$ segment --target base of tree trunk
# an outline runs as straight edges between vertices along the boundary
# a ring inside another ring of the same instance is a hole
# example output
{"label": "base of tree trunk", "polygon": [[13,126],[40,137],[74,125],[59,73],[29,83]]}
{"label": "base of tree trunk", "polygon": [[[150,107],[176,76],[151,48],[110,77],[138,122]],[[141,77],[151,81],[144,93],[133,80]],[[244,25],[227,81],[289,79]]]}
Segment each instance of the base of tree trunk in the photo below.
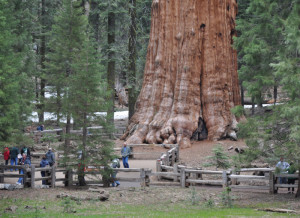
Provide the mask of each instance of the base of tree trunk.
{"label": "base of tree trunk", "polygon": [[237,52],[232,48],[233,38],[236,34],[235,25],[235,18],[237,10],[236,0],[227,0],[221,1],[217,0],[205,1],[154,0],[152,4],[151,29],[142,89],[136,103],[136,110],[130,121],[127,131],[122,138],[131,144],[142,143],[172,144],[177,143],[183,148],[191,146],[190,139],[202,140],[201,139],[217,140],[228,138],[236,139],[237,120],[231,112],[232,107],[241,104],[237,70]]}

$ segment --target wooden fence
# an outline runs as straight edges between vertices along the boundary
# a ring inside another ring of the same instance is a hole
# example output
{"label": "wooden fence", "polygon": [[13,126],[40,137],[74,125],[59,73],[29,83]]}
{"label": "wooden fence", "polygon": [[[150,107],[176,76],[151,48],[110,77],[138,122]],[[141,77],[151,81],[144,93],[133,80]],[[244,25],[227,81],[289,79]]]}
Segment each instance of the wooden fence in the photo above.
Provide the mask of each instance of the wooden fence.
{"label": "wooden fence", "polygon": [[[18,165],[14,166],[8,165],[0,165],[0,183],[4,183],[4,179],[7,178],[23,178],[23,181],[24,187],[30,187],[35,188],[35,182],[45,180],[46,184],[53,188],[55,187],[55,183],[58,182],[62,181],[64,182],[68,181],[68,178],[61,178],[57,179],[56,176],[56,172],[67,172],[67,170],[65,169],[56,169],[56,166],[40,168],[42,167],[35,167],[35,165],[30,165],[32,166],[26,165]],[[18,170],[22,170],[24,174],[14,174],[5,172],[5,170]],[[42,171],[46,172],[45,173],[45,177],[37,178],[36,177],[36,172],[40,172]]]}
{"label": "wooden fence", "polygon": [[[156,161],[156,172],[151,172],[153,170],[141,168],[114,168],[113,171],[118,172],[132,173],[133,172],[138,173],[137,177],[121,177],[117,176],[116,180],[130,182],[139,182],[142,187],[153,185],[160,185],[188,187],[192,185],[215,185],[224,187],[228,187],[232,189],[263,190],[269,190],[269,192],[273,194],[277,193],[279,188],[297,188],[298,184],[279,184],[279,178],[296,179],[298,178],[298,174],[274,174],[274,168],[244,168],[236,170],[225,170],[221,171],[207,170],[199,168],[193,168],[178,164],[179,160],[179,148],[176,144],[167,146],[172,147],[166,152],[161,154],[160,158]],[[75,180],[77,172],[73,170],[57,169],[54,167],[41,168],[33,166],[10,166],[0,165],[0,183],[3,183],[5,177],[24,178],[25,183],[24,186],[35,188],[35,181],[46,180],[50,187],[54,188],[56,182],[63,182],[67,186],[71,186],[79,182]],[[4,169],[23,169],[24,175],[5,173]],[[35,172],[46,171],[47,173],[46,177],[40,178],[35,178]],[[96,170],[84,173],[88,176],[90,175],[99,176],[100,172]],[[56,172],[65,172],[65,178],[56,178]],[[104,184],[101,180],[86,181],[89,184]],[[143,144],[128,145],[134,152],[134,148],[140,146],[146,146]],[[259,172],[265,175],[251,175],[248,173],[253,173],[255,172]],[[158,181],[151,180],[152,175],[156,177]],[[165,146],[163,145],[153,145],[156,146]],[[37,153],[36,156],[43,154]],[[248,175],[241,175],[245,173]]]}

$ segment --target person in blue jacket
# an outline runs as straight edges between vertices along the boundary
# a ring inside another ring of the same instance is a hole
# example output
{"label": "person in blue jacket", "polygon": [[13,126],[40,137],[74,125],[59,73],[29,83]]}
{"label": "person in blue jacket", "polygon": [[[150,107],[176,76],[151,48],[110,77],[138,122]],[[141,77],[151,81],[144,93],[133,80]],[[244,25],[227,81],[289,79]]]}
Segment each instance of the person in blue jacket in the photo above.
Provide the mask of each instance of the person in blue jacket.
{"label": "person in blue jacket", "polygon": [[[43,156],[43,157],[40,163],[40,167],[43,168],[47,166],[49,166],[49,162],[47,160],[46,156]],[[44,177],[45,177],[45,173],[47,173],[45,171],[41,171],[41,176]],[[46,180],[42,180],[42,184],[45,185],[46,185]]]}
{"label": "person in blue jacket", "polygon": [[[27,163],[30,167],[31,164],[31,161],[30,160],[25,153],[24,153],[21,160],[21,165],[26,165]],[[20,177],[17,183],[15,183],[19,185],[23,184],[23,177]],[[20,174],[24,174],[24,172],[22,168],[20,171]]]}
{"label": "person in blue jacket", "polygon": [[55,155],[52,150],[52,148],[49,148],[48,151],[45,156],[46,156],[46,160],[48,161],[50,166],[53,166],[55,163]]}
{"label": "person in blue jacket", "polygon": [[128,160],[129,156],[131,153],[131,151],[129,147],[127,147],[127,143],[125,142],[123,145],[122,149],[121,150],[122,160],[124,168],[129,168]]}

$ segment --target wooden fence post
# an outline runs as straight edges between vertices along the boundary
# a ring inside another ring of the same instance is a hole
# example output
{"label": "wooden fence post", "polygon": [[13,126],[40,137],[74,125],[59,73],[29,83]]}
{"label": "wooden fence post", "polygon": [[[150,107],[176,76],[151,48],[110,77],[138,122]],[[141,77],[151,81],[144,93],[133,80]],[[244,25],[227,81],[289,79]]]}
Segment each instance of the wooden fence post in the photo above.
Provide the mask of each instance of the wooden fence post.
{"label": "wooden fence post", "polygon": [[28,165],[26,165],[22,168],[23,172],[23,176],[24,174],[23,180],[24,188],[27,187],[28,187],[27,179],[28,177],[28,173],[29,173],[27,169],[28,169]]}
{"label": "wooden fence post", "polygon": [[[173,173],[178,173],[178,164],[174,164],[173,169]],[[176,182],[178,181],[178,177],[176,176],[174,176],[173,181]]]}
{"label": "wooden fence post", "polygon": [[148,188],[150,184],[150,178],[149,174],[151,174],[152,170],[150,169],[149,171],[149,169],[145,171],[145,184]]}
{"label": "wooden fence post", "polygon": [[[0,183],[4,183],[4,176],[0,176]],[[4,168],[0,168],[0,173],[3,174],[4,172]]]}
{"label": "wooden fence post", "polygon": [[146,185],[146,184],[145,177],[146,179],[145,173],[145,169],[143,168],[141,168],[140,173],[140,184],[143,189]]}
{"label": "wooden fence post", "polygon": [[181,173],[181,180],[180,183],[181,181],[181,186],[182,188],[186,187],[186,180],[185,167],[182,167],[181,170],[180,175]]}
{"label": "wooden fence post", "polygon": [[31,175],[31,188],[35,188],[35,166],[33,165],[31,165],[31,173],[30,171]]}
{"label": "wooden fence post", "polygon": [[275,183],[274,174],[271,170],[269,173],[269,193],[271,194],[275,194],[276,193],[275,190]]}
{"label": "wooden fence post", "polygon": [[170,166],[170,153],[169,152],[165,153],[167,154],[166,157],[166,165],[169,166]]}
{"label": "wooden fence post", "polygon": [[225,172],[224,170],[222,174],[223,184],[223,188],[229,187],[228,186],[228,178],[226,170]]}
{"label": "wooden fence post", "polygon": [[175,149],[172,149],[172,153],[171,166],[174,166],[175,162]]}
{"label": "wooden fence post", "polygon": [[56,173],[56,168],[53,164],[51,171],[51,188],[55,188]]}
{"label": "wooden fence post", "polygon": [[[231,179],[231,184],[234,185],[238,185],[237,180],[238,179]],[[232,172],[232,175],[238,175],[238,174],[235,167]]]}
{"label": "wooden fence post", "polygon": [[[159,159],[157,159],[156,166],[156,172],[162,172],[161,164],[161,160]],[[157,176],[157,179],[158,181],[162,179],[161,178],[160,176]]]}
{"label": "wooden fence post", "polygon": [[180,159],[179,152],[179,146],[177,143],[176,148],[176,154],[177,154],[176,158],[176,162],[179,162],[179,157]]}

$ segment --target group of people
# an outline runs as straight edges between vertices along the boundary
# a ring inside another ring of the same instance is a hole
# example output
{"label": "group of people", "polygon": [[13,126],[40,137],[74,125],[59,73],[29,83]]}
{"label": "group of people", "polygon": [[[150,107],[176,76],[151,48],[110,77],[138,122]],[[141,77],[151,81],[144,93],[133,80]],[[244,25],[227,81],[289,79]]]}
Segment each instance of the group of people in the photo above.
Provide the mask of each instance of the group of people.
{"label": "group of people", "polygon": [[[5,146],[3,154],[5,162],[5,165],[8,165],[10,159],[10,163],[13,167],[13,165],[21,165],[23,158],[24,160],[24,155],[27,157],[25,158],[30,160],[30,150],[28,147],[24,146],[20,152],[19,148],[14,146],[15,147],[10,148],[6,147]],[[10,170],[13,171],[13,169]]]}
{"label": "group of people", "polygon": [[[14,146],[15,147],[10,148],[6,147],[5,146],[3,154],[5,162],[5,165],[8,165],[10,159],[10,163],[13,167],[13,165],[31,165],[31,157],[30,150],[28,147],[24,146],[20,152],[19,148]],[[53,166],[55,163],[55,155],[50,147],[42,159],[40,163],[40,167]],[[21,185],[23,183],[23,179],[21,176],[17,182],[18,185]],[[41,172],[42,177],[45,177],[45,170]],[[22,168],[19,172],[19,174],[24,174]],[[42,184],[46,184],[46,180],[45,182],[43,179]],[[13,169],[9,170],[13,172]]]}
{"label": "group of people", "polygon": [[[289,163],[285,162],[283,157],[281,157],[279,162],[276,164],[276,168],[278,168],[279,172],[283,174],[287,173],[290,174],[294,174],[296,171],[296,169],[293,163],[294,162]],[[280,177],[279,180],[280,184],[295,184],[295,178],[290,178],[288,179],[284,177]],[[288,188],[288,192],[290,193],[290,188]],[[292,188],[292,193],[294,192],[294,188]]]}

